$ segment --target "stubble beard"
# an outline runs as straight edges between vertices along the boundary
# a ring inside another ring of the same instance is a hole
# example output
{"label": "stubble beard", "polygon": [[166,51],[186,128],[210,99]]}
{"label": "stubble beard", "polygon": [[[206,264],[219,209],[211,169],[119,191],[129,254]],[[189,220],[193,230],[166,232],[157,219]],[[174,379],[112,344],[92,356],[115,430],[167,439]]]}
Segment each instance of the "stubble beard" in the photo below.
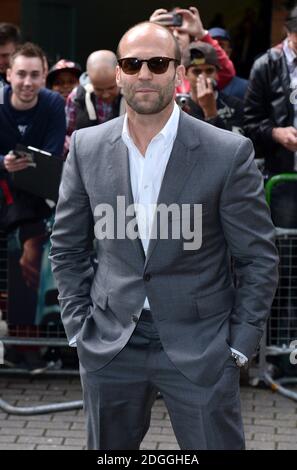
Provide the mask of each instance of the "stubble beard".
{"label": "stubble beard", "polygon": [[153,99],[150,94],[141,98],[137,95],[136,91],[141,88],[145,88],[145,84],[134,86],[136,85],[124,85],[122,91],[127,103],[133,110],[139,114],[146,115],[157,114],[167,107],[172,100],[174,93],[175,87],[175,83],[174,79],[164,88],[158,87],[148,84],[147,87],[155,91]]}

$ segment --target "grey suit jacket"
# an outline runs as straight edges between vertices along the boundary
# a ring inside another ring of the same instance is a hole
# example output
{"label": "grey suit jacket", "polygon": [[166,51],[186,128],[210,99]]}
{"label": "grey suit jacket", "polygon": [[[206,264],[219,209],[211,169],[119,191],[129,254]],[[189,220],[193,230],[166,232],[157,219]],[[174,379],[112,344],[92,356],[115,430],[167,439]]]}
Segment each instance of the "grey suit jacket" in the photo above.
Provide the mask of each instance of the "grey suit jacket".
{"label": "grey suit jacket", "polygon": [[[76,335],[79,359],[87,371],[98,370],[108,363],[125,346],[133,332],[147,296],[164,349],[175,366],[193,382],[208,385],[217,380],[230,354],[230,345],[250,358],[259,343],[277,285],[277,253],[274,243],[274,230],[264,196],[262,178],[255,165],[252,142],[243,137],[217,128],[188,116],[182,111],[177,135],[160,190],[158,204],[203,204],[202,218],[203,236],[201,249],[184,251],[183,239],[151,239],[146,258],[139,239],[105,239],[96,241],[98,265],[95,274],[90,259],[93,248],[95,216],[94,210],[98,203],[106,203],[116,207],[117,195],[125,196],[126,206],[133,203],[130,181],[128,151],[121,137],[123,117],[117,118],[102,125],[77,131],[73,136],[70,151],[64,169],[52,238],[51,261],[58,288],[64,326],[69,339]],[[231,254],[236,274],[236,287],[233,281],[230,260]],[[134,217],[126,217],[127,223]]]}

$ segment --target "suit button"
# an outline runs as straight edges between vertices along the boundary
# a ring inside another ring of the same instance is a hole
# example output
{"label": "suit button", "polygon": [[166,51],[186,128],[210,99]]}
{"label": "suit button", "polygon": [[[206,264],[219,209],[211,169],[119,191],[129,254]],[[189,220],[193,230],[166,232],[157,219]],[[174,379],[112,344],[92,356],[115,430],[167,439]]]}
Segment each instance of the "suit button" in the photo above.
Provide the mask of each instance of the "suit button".
{"label": "suit button", "polygon": [[132,315],[132,321],[136,323],[138,322],[138,316],[136,315]]}
{"label": "suit button", "polygon": [[147,273],[144,275],[144,280],[147,282],[151,280],[151,274]]}

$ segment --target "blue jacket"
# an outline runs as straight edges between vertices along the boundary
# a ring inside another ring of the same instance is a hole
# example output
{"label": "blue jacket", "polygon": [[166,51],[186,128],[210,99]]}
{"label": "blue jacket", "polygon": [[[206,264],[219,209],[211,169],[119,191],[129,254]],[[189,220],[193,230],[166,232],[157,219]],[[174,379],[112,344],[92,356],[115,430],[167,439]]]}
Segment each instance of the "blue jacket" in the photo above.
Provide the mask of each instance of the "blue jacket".
{"label": "blue jacket", "polygon": [[248,81],[240,77],[236,76],[235,76],[227,86],[222,90],[225,95],[230,96],[231,96],[244,100],[245,94],[247,90],[248,85]]}
{"label": "blue jacket", "polygon": [[62,155],[66,131],[65,104],[63,98],[57,93],[44,89],[40,89],[36,112],[31,124],[23,136],[20,133],[11,112],[10,98],[11,92],[11,86],[8,85],[4,87],[4,103],[0,105],[0,164],[3,169],[3,158],[9,151],[14,149],[17,143],[28,145],[47,151],[58,156]]}
{"label": "blue jacket", "polygon": [[28,126],[24,135],[20,133],[15,120],[13,109],[10,103],[11,89],[9,85],[4,87],[4,103],[0,105],[0,228],[10,230],[22,223],[30,221],[34,222],[49,216],[51,212],[44,200],[34,195],[15,189],[9,173],[5,169],[3,163],[4,156],[11,150],[15,149],[17,144],[29,145],[49,152],[57,156],[62,156],[63,148],[66,132],[65,103],[59,94],[45,89],[40,90],[35,112],[32,118],[32,122]]}

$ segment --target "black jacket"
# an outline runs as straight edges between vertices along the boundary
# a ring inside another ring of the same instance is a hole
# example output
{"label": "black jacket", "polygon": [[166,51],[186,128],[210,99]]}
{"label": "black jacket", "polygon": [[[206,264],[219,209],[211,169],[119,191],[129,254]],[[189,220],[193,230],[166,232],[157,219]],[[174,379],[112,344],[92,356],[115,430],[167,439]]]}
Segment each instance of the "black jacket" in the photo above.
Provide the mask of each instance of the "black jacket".
{"label": "black jacket", "polygon": [[[226,95],[222,92],[218,92],[217,103],[217,109],[218,113],[217,117],[207,120],[207,122],[219,128],[243,134],[243,102],[238,98]],[[194,117],[204,121],[205,120],[204,115],[202,108],[198,105],[190,98],[189,98],[187,102],[187,106],[184,110]]]}
{"label": "black jacket", "polygon": [[290,87],[290,77],[282,44],[270,49],[262,56],[256,60],[251,70],[249,86],[245,97],[244,112],[244,127],[246,136],[250,137],[256,148],[257,157],[265,159],[265,169],[268,174],[273,174],[294,171],[294,153],[287,150],[272,139],[272,129],[276,127],[286,127],[294,125],[294,108],[290,101],[290,97],[292,90]]}
{"label": "black jacket", "polygon": [[[75,100],[76,108],[76,129],[79,129],[97,125],[99,124],[98,119],[90,119],[86,106],[85,100],[86,92],[85,88],[79,84],[77,91]],[[112,119],[119,116],[121,99],[122,97],[120,94],[115,100],[112,105],[112,115],[110,119]],[[91,99],[94,109],[96,109],[96,97],[94,93],[91,93]]]}

